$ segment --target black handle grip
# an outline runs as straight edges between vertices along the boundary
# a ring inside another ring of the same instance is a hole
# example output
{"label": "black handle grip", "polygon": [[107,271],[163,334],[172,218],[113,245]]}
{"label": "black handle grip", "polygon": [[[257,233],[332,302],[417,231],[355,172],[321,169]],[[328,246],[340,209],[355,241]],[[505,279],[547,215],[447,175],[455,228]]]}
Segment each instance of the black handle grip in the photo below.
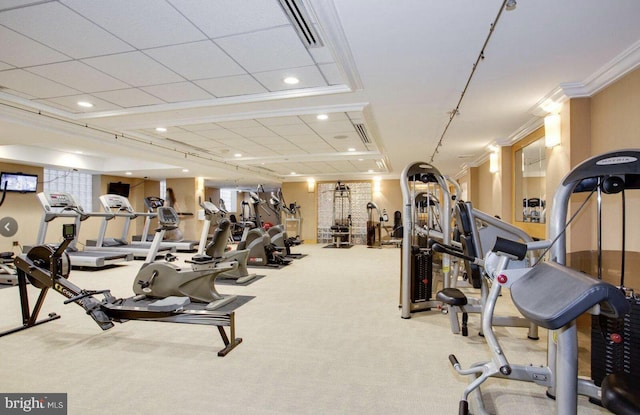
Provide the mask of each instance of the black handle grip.
{"label": "black handle grip", "polygon": [[453,367],[454,366],[459,365],[459,363],[455,355],[451,354],[450,353],[449,358],[448,356],[449,360]]}
{"label": "black handle grip", "polygon": [[447,254],[475,263],[478,261],[478,258],[469,256],[466,255],[452,247],[447,246],[439,243],[433,243],[431,247],[433,251]]}

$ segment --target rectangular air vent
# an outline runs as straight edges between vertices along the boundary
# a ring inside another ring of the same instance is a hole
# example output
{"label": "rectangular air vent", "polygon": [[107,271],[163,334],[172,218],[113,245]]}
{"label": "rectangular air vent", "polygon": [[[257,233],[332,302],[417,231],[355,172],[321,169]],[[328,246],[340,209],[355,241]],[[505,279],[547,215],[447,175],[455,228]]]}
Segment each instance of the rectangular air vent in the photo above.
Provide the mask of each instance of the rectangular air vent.
{"label": "rectangular air vent", "polygon": [[300,0],[279,0],[279,2],[298,35],[306,48],[313,48],[322,47],[323,44],[311,21],[302,1]]}
{"label": "rectangular air vent", "polygon": [[369,138],[365,127],[364,124],[356,123],[357,124],[353,124],[356,131],[364,144],[369,144],[372,142]]}

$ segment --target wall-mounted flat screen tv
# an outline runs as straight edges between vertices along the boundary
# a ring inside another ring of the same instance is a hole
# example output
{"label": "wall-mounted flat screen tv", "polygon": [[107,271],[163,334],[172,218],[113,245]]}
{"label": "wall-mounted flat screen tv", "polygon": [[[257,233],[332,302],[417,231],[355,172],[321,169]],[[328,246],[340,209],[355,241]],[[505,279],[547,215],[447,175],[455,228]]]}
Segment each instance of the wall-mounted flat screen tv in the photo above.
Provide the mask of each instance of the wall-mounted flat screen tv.
{"label": "wall-mounted flat screen tv", "polygon": [[38,176],[34,174],[18,173],[2,172],[0,175],[0,192],[4,189],[11,192],[32,193],[37,191]]}
{"label": "wall-mounted flat screen tv", "polygon": [[114,194],[122,196],[127,197],[129,196],[130,188],[130,184],[126,183],[118,182],[113,182],[108,184],[108,190],[107,190],[109,194]]}

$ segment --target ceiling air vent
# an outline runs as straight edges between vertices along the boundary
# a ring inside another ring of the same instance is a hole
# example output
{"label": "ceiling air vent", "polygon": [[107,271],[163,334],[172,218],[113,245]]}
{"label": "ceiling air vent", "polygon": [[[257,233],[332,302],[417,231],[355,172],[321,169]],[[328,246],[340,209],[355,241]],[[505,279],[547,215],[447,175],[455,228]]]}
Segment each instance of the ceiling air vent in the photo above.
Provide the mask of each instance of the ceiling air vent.
{"label": "ceiling air vent", "polygon": [[356,123],[358,124],[353,124],[356,131],[364,144],[369,144],[372,142],[369,138],[365,127],[364,124]]}
{"label": "ceiling air vent", "polygon": [[301,0],[279,0],[280,4],[304,45],[308,48],[314,48],[321,47],[324,45],[310,20],[309,16]]}

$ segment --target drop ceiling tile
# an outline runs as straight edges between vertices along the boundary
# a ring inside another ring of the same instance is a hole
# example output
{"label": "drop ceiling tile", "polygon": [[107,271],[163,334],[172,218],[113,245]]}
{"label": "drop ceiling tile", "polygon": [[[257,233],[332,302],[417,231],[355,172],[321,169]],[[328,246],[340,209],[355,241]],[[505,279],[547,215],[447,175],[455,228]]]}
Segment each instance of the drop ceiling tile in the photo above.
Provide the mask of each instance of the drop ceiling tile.
{"label": "drop ceiling tile", "polygon": [[75,0],[63,0],[63,3],[75,10],[82,15],[105,28],[119,38],[139,49],[191,42],[206,39],[205,35],[169,4],[163,1],[151,0],[121,0],[99,1]]}
{"label": "drop ceiling tile", "polygon": [[285,116],[281,117],[259,118],[255,120],[265,126],[271,127],[270,126],[303,124],[298,116]]}
{"label": "drop ceiling tile", "polygon": [[[77,95],[51,98],[39,101],[42,102],[54,105],[59,108],[74,113],[86,113],[98,111],[103,111],[120,109],[122,108],[110,102],[97,98],[93,96],[84,95]],[[77,101],[87,101],[93,104],[93,108],[84,108],[77,105]]]}
{"label": "drop ceiling tile", "polygon": [[198,134],[208,139],[217,140],[241,139],[242,137],[227,129],[220,128],[222,129],[213,130],[199,131]]}
{"label": "drop ceiling tile", "polygon": [[145,53],[152,57],[174,71],[190,80],[214,78],[236,75],[246,74],[246,72],[214,43],[208,40],[204,41],[145,50]]}
{"label": "drop ceiling tile", "polygon": [[309,52],[313,58],[316,64],[326,64],[335,63],[330,49],[326,45],[322,47],[309,48]]}
{"label": "drop ceiling tile", "polygon": [[285,25],[289,23],[277,1],[269,0],[216,1],[204,0],[197,1],[191,0],[169,0],[173,5],[211,38],[237,34],[240,27],[243,32],[251,32],[272,27]]}
{"label": "drop ceiling tile", "polygon": [[314,132],[311,128],[304,124],[299,124],[295,125],[287,125],[271,126],[270,128],[275,132],[280,135],[285,136],[308,135],[314,134]]}
{"label": "drop ceiling tile", "polygon": [[259,126],[257,127],[250,127],[234,128],[233,131],[242,136],[246,138],[269,137],[274,137],[278,135],[266,127]]}
{"label": "drop ceiling tile", "polygon": [[204,90],[189,82],[181,82],[175,83],[142,87],[141,89],[167,102],[176,102],[198,100],[210,99],[214,98]]}
{"label": "drop ceiling tile", "polygon": [[3,0],[0,4],[0,11],[17,7],[24,7],[33,4],[40,3],[43,1],[39,0]]}
{"label": "drop ceiling tile", "polygon": [[347,80],[343,76],[337,64],[333,63],[323,64],[318,65],[318,67],[324,77],[324,78],[329,85],[343,85],[347,84]]}
{"label": "drop ceiling tile", "polygon": [[68,95],[74,95],[82,92],[77,90],[20,69],[14,69],[0,72],[0,85],[38,98],[45,98]]}
{"label": "drop ceiling tile", "polygon": [[308,124],[312,129],[319,134],[325,134],[336,133],[346,134],[350,133],[355,134],[354,126],[348,121],[328,121],[328,120],[324,122],[315,122]]}
{"label": "drop ceiling tile", "polygon": [[275,136],[273,137],[260,137],[252,138],[251,141],[252,141],[263,146],[267,146],[270,147],[274,145],[286,145],[290,144],[290,142],[280,137]]}
{"label": "drop ceiling tile", "polygon": [[237,120],[217,122],[218,125],[224,128],[230,129],[239,128],[251,128],[260,127],[259,123],[252,119],[247,119],[245,120]]}
{"label": "drop ceiling tile", "polygon": [[289,137],[288,138],[289,141],[296,144],[297,145],[305,145],[318,143],[318,142],[322,140],[316,135],[307,135],[299,134],[301,135],[297,135]]}
{"label": "drop ceiling tile", "polygon": [[272,29],[218,39],[215,42],[228,53],[250,73],[313,65],[313,61],[292,27],[286,26]]}
{"label": "drop ceiling tile", "polygon": [[0,71],[9,69],[14,68],[16,67],[14,66],[4,62],[0,61]]}
{"label": "drop ceiling tile", "polygon": [[202,124],[197,124],[183,125],[179,128],[189,131],[197,132],[211,130],[221,129],[222,127],[214,123],[200,123]]}
{"label": "drop ceiling tile", "polygon": [[[75,13],[68,8],[57,2],[48,2],[37,5],[7,11],[0,14],[0,23],[52,48],[76,59],[95,55],[97,50],[101,54],[109,54],[127,51],[134,49],[124,42],[93,23]],[[82,1],[86,4],[99,2],[92,2]]]}
{"label": "drop ceiling tile", "polygon": [[0,49],[2,52],[2,60],[14,66],[19,67],[38,65],[69,60],[68,57],[54,50],[35,41],[2,26],[0,26]]}
{"label": "drop ceiling tile", "polygon": [[310,114],[300,115],[300,119],[304,122],[308,124],[320,124],[330,122],[349,121],[349,119],[346,114],[347,113],[341,112],[330,112],[325,114],[329,116],[327,120],[317,120],[317,114]]}
{"label": "drop ceiling tile", "polygon": [[70,61],[34,67],[27,69],[31,72],[68,86],[72,87],[83,92],[94,92],[128,88],[130,86],[85,64],[77,61]]}
{"label": "drop ceiling tile", "polygon": [[132,86],[143,86],[173,83],[184,81],[182,77],[140,52],[136,51],[93,58],[83,59],[83,62],[99,70]]}
{"label": "drop ceiling tile", "polygon": [[216,141],[222,144],[224,144],[230,147],[239,148],[247,147],[247,148],[254,144],[253,142],[247,139],[241,138],[225,138],[223,139],[217,139]]}
{"label": "drop ceiling tile", "polygon": [[94,95],[125,108],[135,107],[148,105],[161,104],[165,102],[145,92],[135,88],[130,88],[130,89],[111,91],[98,93],[94,93]]}
{"label": "drop ceiling tile", "polygon": [[212,94],[217,97],[224,97],[239,96],[263,93],[265,93],[269,91],[252,77],[248,75],[238,75],[236,76],[193,81],[198,85]]}
{"label": "drop ceiling tile", "polygon": [[[253,76],[271,92],[307,88],[313,88],[326,87],[327,84],[319,70],[314,66],[307,66],[305,67],[291,68],[273,71],[254,73]],[[293,85],[284,84],[283,80],[291,76],[296,77],[301,81],[297,84]]]}

